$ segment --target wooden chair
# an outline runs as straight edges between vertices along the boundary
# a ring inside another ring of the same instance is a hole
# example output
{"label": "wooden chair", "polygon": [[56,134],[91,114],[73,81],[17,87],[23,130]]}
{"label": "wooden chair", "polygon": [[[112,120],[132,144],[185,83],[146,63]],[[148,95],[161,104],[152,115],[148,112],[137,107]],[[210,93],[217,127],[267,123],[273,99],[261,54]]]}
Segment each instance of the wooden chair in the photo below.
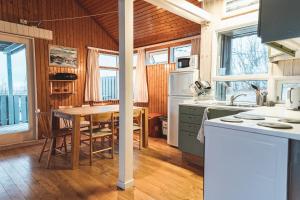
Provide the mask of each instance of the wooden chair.
{"label": "wooden chair", "polygon": [[[50,112],[40,112],[39,109],[36,113],[38,118],[38,122],[42,135],[43,139],[45,139],[44,143],[41,150],[39,158],[39,162],[40,162],[44,153],[48,151],[47,168],[51,167],[50,166],[50,163],[53,150],[63,154],[62,150],[64,147],[65,155],[67,152],[67,148],[66,137],[71,134],[70,130],[62,129],[54,130],[52,127],[52,113]],[[54,143],[58,138],[62,138],[62,144],[58,147],[54,149]],[[47,150],[45,150],[48,140],[51,140],[50,144],[50,148]]]}
{"label": "wooden chair", "polygon": [[[133,133],[135,134],[139,134],[137,140],[135,137],[133,138],[134,142],[138,142],[139,144],[139,150],[143,149],[142,148],[143,136],[143,129],[142,124],[143,126],[142,115],[142,110],[140,109],[134,109],[133,114]],[[119,138],[119,114],[115,114],[115,129],[116,129],[115,133],[117,134],[117,138]]]}
{"label": "wooden chair", "polygon": [[138,133],[139,135],[138,139],[133,138],[135,139],[133,140],[139,143],[139,148],[141,151],[142,147],[143,135],[143,130],[142,123],[143,125],[142,116],[142,110],[140,109],[134,109],[133,114],[133,134]]}
{"label": "wooden chair", "polygon": [[[100,114],[90,115],[90,123],[89,130],[80,132],[84,135],[88,137],[88,139],[84,139],[83,138],[82,143],[89,145],[89,147],[90,153],[89,151],[90,159],[90,165],[92,165],[93,155],[97,153],[105,152],[106,151],[110,151],[111,153],[111,157],[113,160],[114,154],[114,114],[112,113],[108,113],[106,114]],[[97,149],[95,148],[96,146],[97,139],[101,139],[101,148]],[[109,125],[108,126],[104,127],[99,123],[105,122]],[[105,140],[107,140],[109,144],[108,147],[104,145]]]}
{"label": "wooden chair", "polygon": [[[64,119],[60,119],[60,128],[67,128],[72,129],[72,121]],[[89,121],[86,120],[85,117],[81,117],[80,120],[80,129],[83,130],[87,130],[89,126]],[[59,109],[63,109],[72,108],[75,106],[59,106]],[[82,105],[82,107],[89,107],[89,105]]]}

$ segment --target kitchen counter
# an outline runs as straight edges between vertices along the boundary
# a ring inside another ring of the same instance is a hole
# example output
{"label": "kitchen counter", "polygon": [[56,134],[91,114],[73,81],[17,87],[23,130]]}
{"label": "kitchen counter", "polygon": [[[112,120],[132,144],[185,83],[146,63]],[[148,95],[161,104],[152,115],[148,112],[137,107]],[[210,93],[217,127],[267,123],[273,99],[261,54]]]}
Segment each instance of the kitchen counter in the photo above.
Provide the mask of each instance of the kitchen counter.
{"label": "kitchen counter", "polygon": [[[268,199],[277,200],[286,200],[288,195],[291,200],[300,199],[300,172],[300,156],[299,152],[300,144],[300,124],[288,124],[294,127],[291,129],[275,129],[266,127],[258,126],[257,123],[262,121],[271,122],[278,122],[279,118],[300,119],[300,111],[287,110],[283,105],[278,105],[274,107],[259,107],[249,108],[244,114],[259,116],[264,116],[266,120],[245,120],[241,123],[222,122],[219,118],[205,121],[204,131],[205,133],[205,163],[204,200],[211,200],[219,199],[228,200],[254,200],[264,200]],[[232,106],[224,106],[228,109]]]}
{"label": "kitchen counter", "polygon": [[[224,122],[219,119],[214,119],[205,121],[205,126],[212,126],[222,128],[233,129],[237,129],[242,131],[246,131],[250,133],[260,134],[273,136],[291,139],[298,140],[300,140],[300,124],[289,124],[294,127],[292,128],[294,129],[275,129],[266,127],[258,126],[257,123],[263,121],[274,122],[278,122],[279,118],[268,117],[267,116],[265,120],[244,120],[244,118],[242,123],[234,123]],[[259,112],[249,112],[251,113],[257,114]],[[248,112],[244,112],[247,113],[248,115]]]}
{"label": "kitchen counter", "polygon": [[[284,104],[275,104],[277,105],[273,107],[261,106],[255,106],[251,107],[251,106],[247,107],[243,106],[231,106],[225,105],[228,103],[226,102],[221,102],[213,100],[205,100],[203,101],[188,101],[181,104],[180,105],[198,106],[211,107],[219,108],[223,109],[240,110],[245,110],[245,113],[250,115],[265,116],[263,117],[279,118],[300,119],[300,111],[295,111],[286,109]],[[243,105],[248,105],[246,104],[240,104]]]}

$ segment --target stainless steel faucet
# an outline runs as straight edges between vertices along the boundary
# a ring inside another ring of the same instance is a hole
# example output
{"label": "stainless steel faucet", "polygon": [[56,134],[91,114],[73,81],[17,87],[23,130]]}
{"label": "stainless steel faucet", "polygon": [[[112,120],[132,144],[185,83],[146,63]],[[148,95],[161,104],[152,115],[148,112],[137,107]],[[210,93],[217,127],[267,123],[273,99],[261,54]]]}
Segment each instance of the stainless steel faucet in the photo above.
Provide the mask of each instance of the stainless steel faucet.
{"label": "stainless steel faucet", "polygon": [[240,95],[235,95],[237,96],[233,95],[231,96],[230,99],[230,105],[233,106],[234,104],[234,102],[238,97],[243,96],[247,96],[247,94],[238,94]]}

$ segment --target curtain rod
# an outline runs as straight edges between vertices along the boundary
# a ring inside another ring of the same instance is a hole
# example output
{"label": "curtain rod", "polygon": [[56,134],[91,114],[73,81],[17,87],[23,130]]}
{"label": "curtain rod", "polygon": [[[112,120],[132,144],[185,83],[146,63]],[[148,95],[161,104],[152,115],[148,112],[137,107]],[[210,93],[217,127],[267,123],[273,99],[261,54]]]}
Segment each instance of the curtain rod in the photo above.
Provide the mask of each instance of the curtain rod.
{"label": "curtain rod", "polygon": [[120,52],[117,51],[105,49],[100,48],[90,47],[89,46],[86,48],[91,49],[101,51],[109,53],[114,53],[118,54]]}
{"label": "curtain rod", "polygon": [[[188,40],[190,40],[200,38],[200,35],[196,35],[198,36],[193,36],[185,38],[183,38],[179,39],[166,42],[154,44],[153,45],[141,46],[143,47],[134,48],[134,50],[138,50],[143,49],[152,48],[160,46],[162,46],[175,43],[182,42]],[[92,47],[88,47],[88,49],[92,49],[96,50],[110,53],[114,53],[118,54],[119,52],[117,51],[105,49]]]}

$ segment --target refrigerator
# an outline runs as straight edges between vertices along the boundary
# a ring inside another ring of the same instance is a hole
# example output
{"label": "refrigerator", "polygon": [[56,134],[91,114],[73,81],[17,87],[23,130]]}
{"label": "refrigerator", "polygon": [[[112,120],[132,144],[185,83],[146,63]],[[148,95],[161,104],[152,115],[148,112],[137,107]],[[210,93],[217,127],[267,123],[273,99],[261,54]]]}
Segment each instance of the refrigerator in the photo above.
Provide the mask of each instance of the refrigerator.
{"label": "refrigerator", "polygon": [[167,143],[172,146],[178,147],[178,133],[179,113],[179,104],[183,103],[187,101],[193,100],[193,95],[189,87],[194,82],[199,79],[199,70],[196,70],[192,71],[175,71],[171,72],[169,76],[168,91],[168,128]]}

